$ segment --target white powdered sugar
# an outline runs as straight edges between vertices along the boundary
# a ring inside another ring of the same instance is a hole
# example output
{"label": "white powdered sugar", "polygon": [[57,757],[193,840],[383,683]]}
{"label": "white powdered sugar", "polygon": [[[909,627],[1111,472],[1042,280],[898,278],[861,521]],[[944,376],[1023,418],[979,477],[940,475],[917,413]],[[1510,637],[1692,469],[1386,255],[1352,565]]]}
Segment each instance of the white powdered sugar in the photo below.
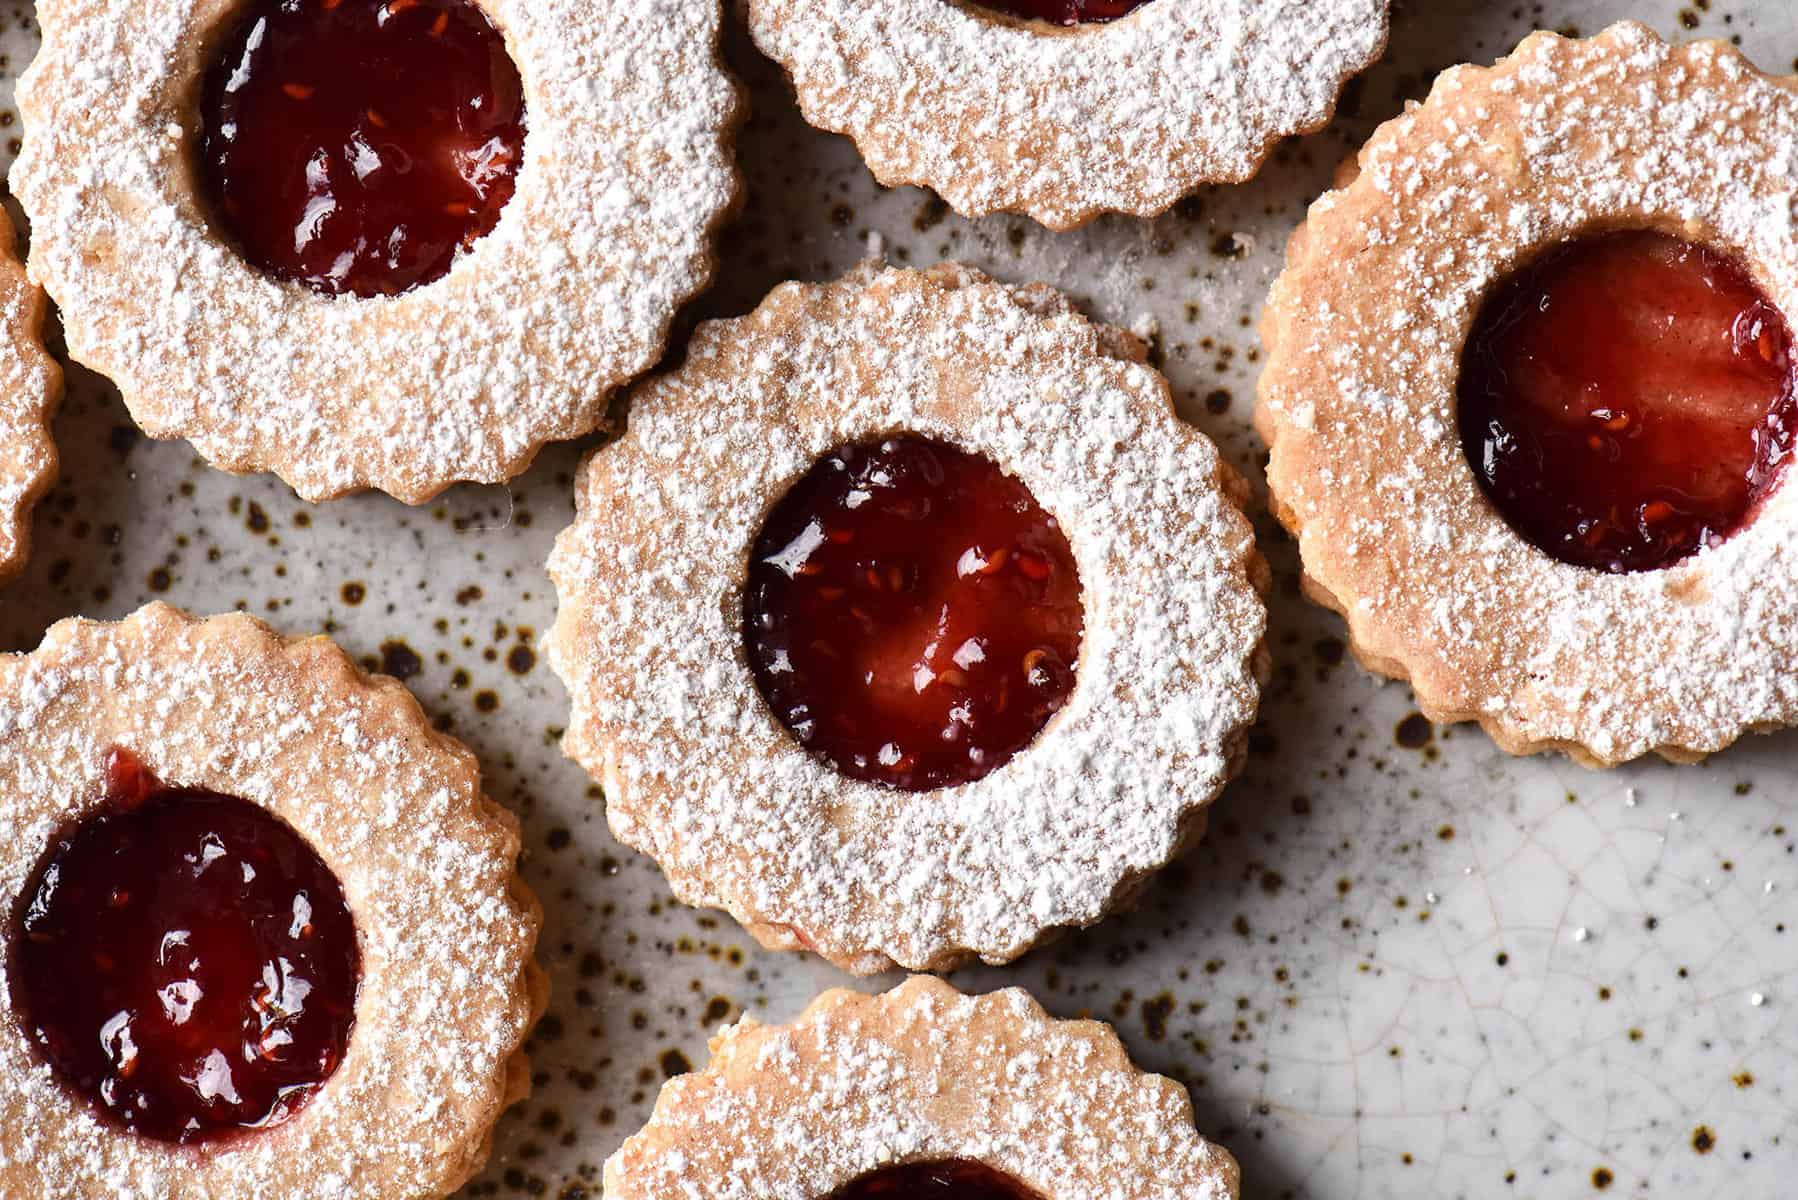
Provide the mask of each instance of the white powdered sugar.
{"label": "white powdered sugar", "polygon": [[719,0],[662,0],[648,5],[566,0],[477,0],[505,37],[524,84],[528,130],[515,193],[494,230],[460,257],[445,278],[395,298],[328,297],[260,275],[214,229],[196,193],[197,90],[210,47],[240,8],[229,0],[42,0],[43,49],[18,86],[27,137],[10,181],[33,221],[32,272],[62,308],[71,356],[114,379],[139,423],[153,436],[184,438],[229,471],[274,470],[310,500],[371,486],[419,503],[456,480],[503,481],[523,470],[546,441],[586,434],[603,419],[610,391],[656,361],[674,309],[710,279],[712,234],[738,192],[729,146],[741,106],[717,59]]}
{"label": "white powdered sugar", "polygon": [[711,1064],[665,1085],[650,1122],[605,1164],[605,1194],[617,1200],[687,1196],[718,1200],[795,1200],[822,1197],[879,1168],[901,1163],[970,1159],[998,1170],[1040,1195],[1085,1200],[1234,1200],[1239,1174],[1231,1156],[1193,1131],[1190,1100],[1179,1084],[1135,1069],[1111,1029],[1094,1021],[1054,1021],[1021,989],[968,998],[940,981],[916,978],[881,997],[828,991],[790,1026],[764,1027],[747,1018],[716,1039]]}
{"label": "white powdered sugar", "polygon": [[1328,119],[1344,80],[1376,59],[1386,44],[1388,0],[1154,0],[1116,22],[1067,28],[1005,18],[963,0],[750,0],[751,29],[759,46],[791,74],[808,122],[852,137],[882,183],[928,185],[964,215],[1017,210],[1055,229],[1074,227],[1104,210],[1155,215],[1204,182],[1242,181],[1255,173],[1276,139],[1317,128]]}
{"label": "white powdered sugar", "polygon": [[1481,301],[1498,280],[1540,248],[1591,230],[1651,228],[1716,246],[1741,261],[1787,317],[1798,315],[1798,86],[1757,73],[1732,48],[1712,42],[1672,49],[1640,25],[1622,24],[1587,42],[1538,34],[1493,69],[1459,68],[1442,76],[1427,103],[1383,127],[1361,154],[1359,178],[1315,204],[1271,299],[1265,331],[1271,350],[1256,421],[1275,448],[1269,476],[1277,510],[1298,533],[1308,579],[1346,614],[1358,652],[1381,671],[1413,680],[1425,710],[1442,719],[1478,719],[1509,750],[1561,748],[1590,763],[1613,763],[1657,751],[1684,760],[1720,749],[1745,731],[1798,723],[1798,492],[1789,479],[1737,535],[1665,570],[1618,576],[1558,563],[1523,542],[1481,494],[1459,441],[1454,408],[1460,351]]}
{"label": "white powdered sugar", "polygon": [[0,212],[0,584],[22,567],[29,549],[31,509],[50,484],[59,462],[48,425],[61,390],[61,371],[41,345],[41,331],[46,305],[41,292],[29,284],[15,254],[12,223]]}
{"label": "white powdered sugar", "polygon": [[20,1029],[5,975],[0,971],[0,1195],[96,1200],[366,1198],[444,1195],[484,1162],[492,1122],[526,1085],[520,1048],[544,986],[531,958],[540,915],[515,873],[516,825],[481,795],[478,768],[466,749],[432,732],[421,710],[400,684],[364,676],[324,639],[288,643],[241,615],[198,622],[164,605],[152,605],[119,625],[67,620],[52,628],[37,653],[0,658],[0,911],[9,914],[53,836],[102,800],[107,752],[123,746],[169,783],[209,789],[261,804],[296,829],[336,874],[357,927],[363,968],[354,1029],[344,1061],[311,1101],[283,1125],[205,1148],[175,1146],[124,1133],[60,1083]]}
{"label": "white powdered sugar", "polygon": [[[727,909],[771,946],[810,948],[851,969],[944,968],[970,955],[1006,962],[1058,927],[1091,924],[1200,831],[1202,811],[1240,764],[1245,728],[1256,710],[1264,611],[1253,580],[1263,571],[1248,523],[1231,501],[1237,482],[1208,440],[1176,419],[1162,376],[1117,346],[1128,336],[1088,323],[1046,288],[1010,289],[951,263],[927,273],[865,270],[832,285],[778,287],[750,317],[700,326],[683,366],[634,390],[627,435],[591,456],[577,487],[578,519],[559,539],[549,567],[562,601],[548,652],[574,698],[566,749],[604,782],[614,833],[661,863],[682,901]],[[915,794],[850,780],[804,750],[769,712],[746,665],[740,622],[749,549],[770,506],[819,458],[837,447],[903,430],[982,453],[1025,484],[1066,533],[1084,585],[1085,633],[1074,692],[1034,745],[980,780],[947,790]]]}

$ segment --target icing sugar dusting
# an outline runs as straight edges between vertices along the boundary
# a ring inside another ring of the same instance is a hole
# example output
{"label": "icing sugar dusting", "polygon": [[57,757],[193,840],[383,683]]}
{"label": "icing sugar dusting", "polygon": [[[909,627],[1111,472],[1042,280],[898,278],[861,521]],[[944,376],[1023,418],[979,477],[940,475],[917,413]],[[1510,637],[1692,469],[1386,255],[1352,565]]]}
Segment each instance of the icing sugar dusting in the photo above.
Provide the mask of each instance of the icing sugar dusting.
{"label": "icing sugar dusting", "polygon": [[224,470],[274,470],[310,500],[371,486],[419,503],[459,479],[501,483],[524,469],[544,442],[586,434],[603,419],[610,391],[657,359],[673,310],[711,278],[711,233],[736,198],[737,178],[727,147],[740,111],[736,89],[717,62],[718,0],[670,0],[650,6],[570,0],[477,0],[505,37],[524,83],[529,127],[515,194],[496,227],[435,283],[391,299],[328,298],[263,276],[241,260],[200,209],[192,161],[193,91],[208,65],[203,52],[234,6],[185,0],[46,0],[37,7],[44,47],[19,82],[19,106],[31,133],[10,179],[35,226],[30,269],[62,307],[71,355],[114,379],[139,423],[153,436],[186,438]]}
{"label": "icing sugar dusting", "polygon": [[1345,611],[1359,651],[1387,673],[1413,680],[1425,710],[1438,720],[1478,719],[1507,750],[1563,749],[1603,765],[1654,752],[1685,760],[1721,749],[1745,731],[1798,723],[1798,542],[1798,490],[1787,480],[1743,531],[1669,569],[1622,576],[1556,563],[1517,537],[1479,492],[1456,432],[1454,402],[1461,344],[1488,289],[1536,248],[1595,229],[1647,227],[1718,246],[1742,262],[1786,315],[1798,312],[1798,88],[1761,74],[1720,42],[1670,47],[1644,27],[1629,22],[1583,42],[1538,33],[1493,69],[1458,68],[1441,76],[1427,103],[1381,128],[1361,155],[1359,177],[1314,205],[1270,301],[1264,334],[1271,350],[1256,421],[1274,448],[1269,482],[1282,517],[1299,532],[1307,575]]}
{"label": "icing sugar dusting", "polygon": [[618,1200],[702,1194],[713,1200],[824,1196],[865,1173],[893,1163],[958,1157],[974,1159],[1005,1173],[1041,1194],[1096,1200],[1234,1200],[1238,1171],[1230,1155],[1193,1132],[1191,1102],[1179,1084],[1135,1069],[1111,1029],[1094,1021],[1054,1021],[1020,989],[968,998],[938,980],[914,979],[881,997],[838,990],[823,994],[791,1026],[765,1027],[748,1018],[719,1035],[708,1067],[665,1084],[651,1121],[605,1164],[605,1194]]}
{"label": "icing sugar dusting", "polygon": [[[1007,962],[1057,927],[1092,924],[1200,832],[1202,811],[1241,764],[1245,726],[1255,715],[1265,614],[1255,584],[1264,570],[1233,494],[1239,485],[1210,442],[1174,417],[1166,384],[1127,335],[1086,322],[1049,288],[1009,289],[952,263],[927,273],[865,270],[830,286],[782,285],[750,317],[700,326],[682,367],[633,391],[628,435],[590,457],[577,488],[577,521],[559,537],[550,565],[561,603],[548,654],[574,698],[566,749],[606,785],[610,824],[620,839],[657,859],[685,903],[726,908],[771,946],[813,949],[850,969],[943,968],[971,955]],[[1067,534],[1086,591],[1086,632],[1073,695],[1034,745],[983,779],[946,791],[912,794],[846,779],[799,747],[766,708],[745,662],[739,621],[747,553],[770,505],[820,457],[837,447],[902,430],[940,439],[983,454],[1026,485]]]}
{"label": "icing sugar dusting", "polygon": [[287,1122],[211,1154],[122,1134],[64,1088],[15,1026],[11,996],[0,972],[0,1194],[81,1198],[205,1196],[347,1200],[448,1193],[481,1166],[498,1111],[527,1090],[521,1046],[543,988],[531,957],[540,919],[535,900],[518,880],[516,822],[480,794],[479,770],[468,751],[431,731],[422,712],[400,684],[361,675],[339,649],[322,639],[288,643],[245,616],[199,622],[158,603],[115,625],[77,620],[59,622],[34,654],[0,656],[0,910],[8,914],[53,835],[99,799],[107,751],[123,745],[171,783],[208,788],[264,805],[307,838],[342,883],[364,953],[356,1026],[344,1062],[313,1099]]}
{"label": "icing sugar dusting", "polygon": [[1329,118],[1344,80],[1376,59],[1386,44],[1388,0],[1154,0],[1118,21],[1069,29],[1009,20],[959,0],[749,0],[751,30],[760,48],[787,68],[805,116],[814,125],[851,136],[881,183],[928,185],[966,216],[1017,210],[1059,230],[1081,224],[1103,210],[1153,216],[1202,183],[1242,181],[1255,174],[1275,139],[1317,128]]}

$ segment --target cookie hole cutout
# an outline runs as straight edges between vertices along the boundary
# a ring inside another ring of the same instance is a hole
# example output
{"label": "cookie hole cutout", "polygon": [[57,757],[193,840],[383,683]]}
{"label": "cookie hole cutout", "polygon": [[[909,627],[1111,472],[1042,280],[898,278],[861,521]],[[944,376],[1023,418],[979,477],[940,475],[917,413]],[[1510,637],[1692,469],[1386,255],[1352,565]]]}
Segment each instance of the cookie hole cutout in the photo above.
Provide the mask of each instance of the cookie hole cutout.
{"label": "cookie hole cutout", "polygon": [[269,277],[301,283],[322,294],[370,297],[403,293],[447,275],[457,255],[493,230],[512,195],[523,153],[526,119],[522,81],[499,30],[471,0],[251,0],[220,47],[201,85],[199,171],[208,207],[242,257]]}
{"label": "cookie hole cutout", "polygon": [[1039,1194],[1005,1173],[973,1160],[953,1159],[884,1167],[863,1176],[830,1194],[827,1200],[1042,1200]]}
{"label": "cookie hole cutout", "polygon": [[771,509],[751,549],[743,615],[746,656],[761,695],[800,744],[847,776],[912,792],[972,783],[1004,764],[1036,739],[1073,690],[1084,626],[1081,581],[1066,535],[1025,486],[983,455],[912,433],[839,447],[816,462]]}
{"label": "cookie hole cutout", "polygon": [[1632,230],[1583,235],[1556,246],[1501,280],[1479,310],[1464,349],[1457,393],[1457,418],[1463,449],[1483,492],[1517,534],[1562,563],[1612,573],[1662,570],[1725,540],[1750,522],[1785,475],[1798,429],[1798,368],[1789,323],[1744,269],[1726,254],[1659,232]]}
{"label": "cookie hole cutout", "polygon": [[336,1071],[349,1046],[361,973],[357,933],[337,877],[296,831],[255,803],[209,791],[165,786],[130,753],[116,749],[109,754],[104,802],[54,838],[17,902],[8,936],[7,981],[22,1030],[64,1085],[117,1125],[162,1143],[207,1143],[276,1126],[299,1111]]}
{"label": "cookie hole cutout", "polygon": [[974,7],[998,13],[1024,21],[1066,27],[1108,23],[1123,18],[1152,0],[966,0]]}

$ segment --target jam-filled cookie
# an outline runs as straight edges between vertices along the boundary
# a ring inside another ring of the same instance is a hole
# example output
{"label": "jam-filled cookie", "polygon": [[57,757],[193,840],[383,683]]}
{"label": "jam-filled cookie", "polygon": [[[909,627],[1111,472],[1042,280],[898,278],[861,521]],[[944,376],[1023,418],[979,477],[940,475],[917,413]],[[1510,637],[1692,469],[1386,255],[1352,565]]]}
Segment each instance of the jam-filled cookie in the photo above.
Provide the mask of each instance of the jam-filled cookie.
{"label": "jam-filled cookie", "polygon": [[1382,127],[1295,236],[1268,306],[1257,425],[1272,447],[1269,480],[1276,512],[1298,537],[1308,593],[1346,617],[1356,655],[1373,670],[1412,682],[1422,709],[1435,720],[1476,720],[1509,752],[1559,749],[1590,765],[1609,765],[1653,752],[1678,761],[1703,757],[1748,732],[1798,723],[1798,494],[1787,481],[1798,424],[1798,367],[1789,315],[1798,311],[1798,213],[1790,148],[1798,138],[1798,86],[1757,72],[1736,50],[1715,41],[1673,47],[1631,22],[1584,41],[1537,33],[1492,69],[1456,68],[1440,78],[1426,103]]}
{"label": "jam-filled cookie", "polygon": [[10,219],[0,209],[0,585],[15,575],[23,566],[29,553],[32,508],[50,486],[59,463],[49,424],[62,392],[62,370],[45,351],[41,335],[47,305],[42,291],[29,283],[17,253],[15,233]]}
{"label": "jam-filled cookie", "polygon": [[751,316],[701,325],[681,367],[634,390],[628,433],[590,458],[577,483],[577,514],[549,563],[561,602],[549,656],[574,698],[565,748],[603,783],[616,836],[658,860],[684,902],[727,909],[771,948],[808,948],[851,970],[944,969],[970,957],[1007,962],[1059,927],[1088,925],[1134,896],[1148,875],[1200,835],[1205,808],[1240,766],[1263,667],[1263,565],[1239,505],[1244,486],[1207,439],[1175,416],[1167,384],[1127,333],[1088,322],[1048,287],[1012,288],[952,263],[927,272],[863,269],[834,284],[779,286]]}
{"label": "jam-filled cookie", "polygon": [[1329,119],[1344,81],[1379,57],[1387,41],[1389,0],[888,0],[749,0],[750,24],[756,43],[791,76],[803,114],[815,126],[850,136],[880,183],[927,185],[964,216],[1017,211],[1053,229],[1075,228],[1105,210],[1152,217],[1204,183],[1238,182],[1254,176],[1277,139],[1316,129]]}
{"label": "jam-filled cookie", "polygon": [[273,470],[311,500],[372,487],[417,504],[457,481],[501,482],[524,470],[544,443],[588,433],[604,418],[610,391],[658,359],[672,312],[711,277],[713,233],[738,192],[730,145],[740,113],[737,91],[717,61],[719,0],[674,0],[651,7],[570,0],[144,0],[129,5],[47,0],[36,7],[45,40],[18,91],[28,137],[10,178],[34,225],[30,269],[61,307],[71,356],[116,381],[136,421],[152,436],[185,438],[226,471]]}
{"label": "jam-filled cookie", "polygon": [[822,994],[789,1026],[765,1026],[747,1017],[714,1039],[710,1064],[664,1085],[651,1120],[604,1165],[604,1193],[613,1200],[1060,1200],[1236,1200],[1240,1172],[1229,1153],[1195,1133],[1190,1097],[1179,1083],[1135,1068],[1111,1027],[1096,1021],[1055,1020],[1019,988],[970,998],[937,979],[915,978],[879,997],[838,989]]}
{"label": "jam-filled cookie", "polygon": [[478,767],[466,749],[433,731],[412,696],[394,680],[364,675],[327,640],[288,641],[243,615],[201,621],[156,604],[118,624],[62,621],[33,654],[0,656],[0,913],[5,980],[0,1003],[0,1194],[94,1200],[122,1196],[252,1198],[446,1196],[482,1166],[498,1114],[529,1090],[522,1040],[544,1000],[544,977],[532,959],[541,914],[516,872],[517,823],[482,794]]}

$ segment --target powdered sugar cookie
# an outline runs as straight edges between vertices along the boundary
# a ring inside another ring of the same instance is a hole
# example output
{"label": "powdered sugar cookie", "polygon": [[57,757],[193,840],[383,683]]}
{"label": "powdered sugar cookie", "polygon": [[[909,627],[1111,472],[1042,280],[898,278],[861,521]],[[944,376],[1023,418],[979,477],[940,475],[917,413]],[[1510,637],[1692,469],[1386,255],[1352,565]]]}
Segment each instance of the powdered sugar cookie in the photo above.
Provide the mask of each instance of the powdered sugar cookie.
{"label": "powdered sugar cookie", "polygon": [[8,925],[0,1034],[0,1194],[25,1196],[436,1197],[454,1190],[483,1164],[499,1112],[529,1091],[522,1040],[544,1002],[545,978],[532,959],[541,913],[516,873],[517,823],[482,794],[478,767],[466,749],[435,732],[401,684],[364,675],[327,640],[288,641],[243,615],[200,621],[157,604],[116,625],[73,619],[54,626],[34,654],[0,656],[0,900]]}
{"label": "powdered sugar cookie", "polygon": [[1235,1200],[1239,1171],[1231,1155],[1194,1132],[1191,1101],[1180,1084],[1135,1068],[1111,1027],[1098,1022],[1055,1020],[1019,988],[972,998],[935,979],[915,978],[881,997],[834,989],[817,998],[791,1025],[768,1027],[747,1017],[715,1038],[709,1065],[665,1084],[650,1122],[605,1163],[604,1194],[617,1200],[653,1200],[678,1196],[701,1200],[762,1200],[798,1196],[853,1200],[930,1195],[948,1200],[1038,1200],[1052,1195],[1095,1200]]}
{"label": "powdered sugar cookie", "polygon": [[1798,723],[1797,493],[1785,482],[1798,429],[1798,360],[1786,314],[1798,312],[1797,83],[1763,75],[1721,42],[1670,47],[1641,25],[1621,24],[1588,41],[1537,33],[1492,69],[1456,68],[1439,79],[1427,103],[1384,126],[1295,237],[1263,324],[1268,353],[1256,423],[1273,448],[1269,476],[1276,512],[1298,536],[1308,592],[1346,617],[1356,653],[1371,669],[1412,682],[1422,710],[1436,720],[1476,720],[1512,753],[1557,749],[1595,766],[1653,753],[1685,761],[1722,749],[1744,732]]}
{"label": "powdered sugar cookie", "polygon": [[549,657],[574,697],[565,748],[605,785],[613,832],[660,863],[683,902],[728,909],[770,948],[808,948],[851,970],[942,969],[971,957],[1007,962],[1059,927],[1088,925],[1133,897],[1148,875],[1201,833],[1205,808],[1240,766],[1263,667],[1263,566],[1238,505],[1244,488],[1208,440],[1174,416],[1167,385],[1129,335],[1086,321],[1048,287],[1009,288],[953,263],[925,272],[866,269],[832,285],[782,285],[750,317],[701,325],[681,368],[634,391],[629,432],[588,460],[577,486],[577,516],[549,563],[561,602]]}
{"label": "powdered sugar cookie", "polygon": [[15,248],[15,234],[10,220],[0,210],[0,584],[21,570],[29,553],[32,508],[50,486],[59,464],[49,425],[62,390],[62,371],[42,346],[42,330],[46,307],[43,293],[29,283]]}
{"label": "powdered sugar cookie", "polygon": [[29,132],[11,182],[34,222],[30,269],[62,308],[71,356],[114,379],[138,423],[153,436],[186,438],[224,470],[277,472],[310,500],[373,486],[416,504],[456,481],[502,482],[525,469],[544,442],[586,434],[602,420],[610,391],[658,358],[672,312],[711,277],[713,233],[738,191],[728,147],[740,112],[736,89],[717,62],[718,0],[673,0],[650,9],[567,0],[308,0],[47,0],[37,8],[44,48],[20,81],[19,104]]}
{"label": "powdered sugar cookie", "polygon": [[1254,175],[1277,139],[1317,129],[1329,118],[1344,81],[1377,58],[1387,42],[1388,0],[945,0],[895,0],[874,6],[853,0],[749,0],[751,30],[759,47],[787,69],[809,123],[851,137],[880,183],[927,185],[964,216],[1017,211],[1059,231],[1081,225],[1105,210],[1152,217],[1204,183],[1243,181]]}

